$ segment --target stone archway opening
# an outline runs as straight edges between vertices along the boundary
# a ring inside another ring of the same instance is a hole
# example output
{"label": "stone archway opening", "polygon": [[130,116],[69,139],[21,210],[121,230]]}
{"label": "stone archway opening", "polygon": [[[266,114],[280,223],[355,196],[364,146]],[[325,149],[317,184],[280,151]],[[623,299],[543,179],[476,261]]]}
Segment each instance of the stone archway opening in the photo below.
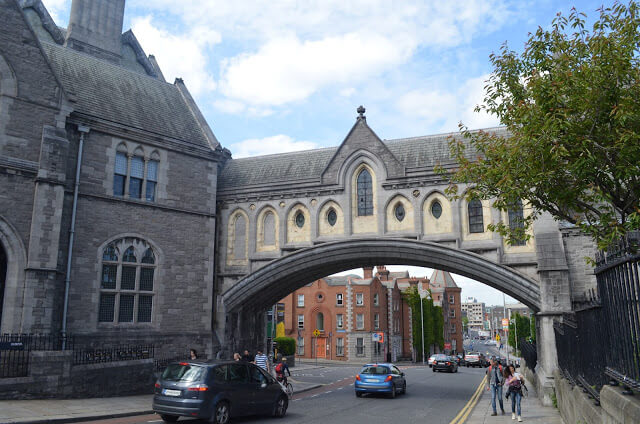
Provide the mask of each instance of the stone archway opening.
{"label": "stone archway opening", "polygon": [[0,243],[0,327],[1,329],[3,312],[4,297],[6,282],[6,278],[8,263],[7,255],[1,242]]}
{"label": "stone archway opening", "polygon": [[326,243],[296,251],[271,262],[240,280],[222,295],[227,317],[224,332],[228,344],[257,345],[262,337],[259,312],[264,311],[294,290],[320,278],[346,270],[383,263],[387,265],[407,265],[438,269],[465,276],[492,287],[522,302],[535,312],[540,312],[542,303],[539,282],[513,269],[474,253],[432,242],[404,239],[380,238],[362,238]]}

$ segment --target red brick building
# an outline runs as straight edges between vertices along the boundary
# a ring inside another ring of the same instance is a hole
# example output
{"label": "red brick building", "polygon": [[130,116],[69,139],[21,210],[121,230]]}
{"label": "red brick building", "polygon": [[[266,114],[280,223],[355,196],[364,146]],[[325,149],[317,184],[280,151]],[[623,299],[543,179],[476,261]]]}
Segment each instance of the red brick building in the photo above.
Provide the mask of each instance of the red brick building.
{"label": "red brick building", "polygon": [[[435,303],[443,306],[445,343],[450,343],[452,351],[462,350],[462,333],[460,303],[460,290],[447,272],[435,271],[433,277],[436,284],[432,286],[428,278],[411,278],[407,272],[396,273],[390,272],[383,266],[377,266],[377,274],[373,276],[373,268],[364,268],[363,278],[356,275],[329,277],[317,280],[293,292],[279,302],[279,310],[284,309],[285,335],[297,339],[297,355],[306,358],[315,358],[361,362],[366,361],[412,359],[411,326],[411,312],[401,293],[412,285],[417,285],[421,292],[431,288]],[[379,334],[384,342],[373,341]]]}

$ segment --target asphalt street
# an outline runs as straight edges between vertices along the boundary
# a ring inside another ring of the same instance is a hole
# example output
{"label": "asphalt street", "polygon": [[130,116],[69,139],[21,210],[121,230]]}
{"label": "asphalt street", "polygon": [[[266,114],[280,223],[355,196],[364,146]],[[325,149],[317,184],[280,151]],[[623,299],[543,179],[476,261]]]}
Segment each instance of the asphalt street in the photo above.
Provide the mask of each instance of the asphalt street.
{"label": "asphalt street", "polygon": [[[461,367],[458,373],[447,373],[433,372],[429,367],[415,366],[401,367],[406,374],[407,382],[407,394],[397,396],[394,400],[380,395],[367,395],[361,398],[355,396],[353,386],[354,377],[360,368],[354,367],[339,366],[308,369],[300,372],[292,371],[293,385],[296,381],[314,382],[324,384],[320,388],[295,395],[291,401],[286,416],[276,421],[280,423],[320,423],[324,424],[341,423],[365,424],[388,423],[413,423],[448,424],[469,401],[484,375],[486,369],[478,369]],[[97,421],[103,424],[156,423],[162,422],[156,414]],[[245,424],[270,422],[274,421],[268,417],[235,418],[232,422]],[[180,422],[200,423],[202,421],[181,419]]]}

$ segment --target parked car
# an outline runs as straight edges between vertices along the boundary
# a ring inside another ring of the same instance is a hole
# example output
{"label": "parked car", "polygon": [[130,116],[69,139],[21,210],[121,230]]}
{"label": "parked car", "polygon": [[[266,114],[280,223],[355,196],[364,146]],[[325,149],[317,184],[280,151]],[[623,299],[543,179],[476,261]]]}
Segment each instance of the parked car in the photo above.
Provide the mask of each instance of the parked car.
{"label": "parked car", "polygon": [[386,393],[393,399],[399,391],[402,394],[406,393],[406,383],[405,374],[398,369],[397,367],[390,363],[383,363],[379,364],[368,364],[364,365],[361,371],[356,375],[354,387],[356,396],[360,398],[363,394],[370,393]]}
{"label": "parked car", "polygon": [[429,367],[432,367],[434,360],[434,359],[436,355],[434,354],[435,355],[431,355],[428,359],[428,363]]}
{"label": "parked car", "polygon": [[442,355],[436,355],[434,363],[432,368],[433,372],[440,371],[447,371],[453,373],[458,371],[458,365],[455,359],[450,356],[445,355],[441,354]]}
{"label": "parked car", "polygon": [[217,424],[227,424],[231,417],[246,415],[271,415],[279,418],[285,415],[288,407],[288,397],[280,384],[269,374],[253,364],[243,362],[221,361],[195,361],[177,362],[169,365],[155,384],[155,391],[152,408],[166,422],[176,422],[180,416],[205,419]]}
{"label": "parked car", "polygon": [[466,367],[483,367],[487,366],[488,362],[483,354],[478,352],[470,352],[465,355]]}

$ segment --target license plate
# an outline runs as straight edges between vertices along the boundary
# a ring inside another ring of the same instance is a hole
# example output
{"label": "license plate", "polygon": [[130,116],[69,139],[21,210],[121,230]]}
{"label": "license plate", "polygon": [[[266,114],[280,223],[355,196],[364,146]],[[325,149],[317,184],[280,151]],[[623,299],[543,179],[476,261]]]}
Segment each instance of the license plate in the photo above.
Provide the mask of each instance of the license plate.
{"label": "license plate", "polygon": [[163,392],[164,395],[169,396],[179,396],[181,395],[181,391],[180,390],[164,389]]}
{"label": "license plate", "polygon": [[365,379],[365,382],[377,382],[377,380],[375,379]]}

